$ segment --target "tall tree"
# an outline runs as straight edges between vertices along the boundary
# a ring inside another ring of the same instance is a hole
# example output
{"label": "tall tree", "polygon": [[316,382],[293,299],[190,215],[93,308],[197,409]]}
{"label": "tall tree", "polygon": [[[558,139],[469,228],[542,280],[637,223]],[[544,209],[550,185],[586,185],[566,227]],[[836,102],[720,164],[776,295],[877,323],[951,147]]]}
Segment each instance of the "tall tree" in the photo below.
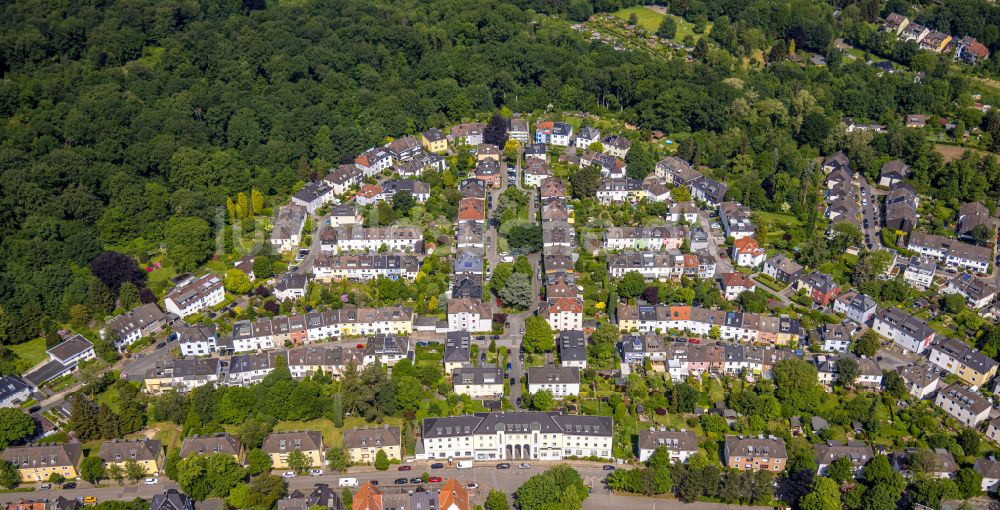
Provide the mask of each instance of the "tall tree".
{"label": "tall tree", "polygon": [[100,254],[91,261],[90,266],[92,274],[99,279],[113,294],[118,295],[121,285],[126,282],[130,282],[137,288],[145,287],[146,272],[139,268],[135,258],[116,251],[108,251]]}
{"label": "tall tree", "polygon": [[37,425],[32,417],[16,408],[0,408],[0,449],[6,448],[10,444],[18,442],[30,437],[34,434]]}
{"label": "tall tree", "polygon": [[522,348],[530,353],[535,353],[548,352],[554,349],[555,345],[554,338],[554,332],[546,319],[538,316],[532,316],[525,320],[524,325],[525,331],[522,342]]}

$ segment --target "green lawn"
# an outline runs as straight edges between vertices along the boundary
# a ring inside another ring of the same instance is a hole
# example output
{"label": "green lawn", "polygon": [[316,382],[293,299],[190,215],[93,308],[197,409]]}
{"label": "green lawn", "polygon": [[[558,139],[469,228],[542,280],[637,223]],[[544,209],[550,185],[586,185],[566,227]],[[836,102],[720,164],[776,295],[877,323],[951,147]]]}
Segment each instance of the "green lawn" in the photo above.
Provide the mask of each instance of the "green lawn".
{"label": "green lawn", "polygon": [[618,18],[627,21],[631,14],[635,13],[637,17],[639,26],[650,32],[655,32],[658,28],[664,16],[664,15],[651,10],[645,7],[640,6],[636,6],[617,11],[613,15]]}
{"label": "green lawn", "polygon": [[23,372],[44,360],[47,356],[45,339],[40,337],[24,343],[9,346],[10,350],[18,357],[16,367],[19,373]]}
{"label": "green lawn", "polygon": [[691,23],[679,16],[671,15],[674,19],[676,24],[676,32],[673,40],[679,42],[684,40],[687,36],[691,36],[696,41],[711,32],[712,24],[707,22],[704,32],[700,34],[694,32],[694,24]]}

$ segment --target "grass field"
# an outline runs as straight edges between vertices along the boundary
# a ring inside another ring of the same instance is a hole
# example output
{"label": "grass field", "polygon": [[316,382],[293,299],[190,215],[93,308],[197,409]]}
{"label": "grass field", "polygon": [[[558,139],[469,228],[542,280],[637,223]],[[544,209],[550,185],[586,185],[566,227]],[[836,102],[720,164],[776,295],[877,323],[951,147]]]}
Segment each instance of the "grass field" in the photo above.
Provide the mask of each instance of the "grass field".
{"label": "grass field", "polygon": [[642,6],[636,6],[617,11],[613,15],[618,18],[624,20],[628,20],[632,13],[636,14],[638,22],[638,26],[650,32],[655,32],[658,28],[664,16],[664,15]]}
{"label": "grass field", "polygon": [[19,373],[24,371],[34,366],[42,361],[47,357],[45,340],[40,337],[27,342],[9,346],[10,350],[16,354],[18,358],[16,367]]}
{"label": "grass field", "polygon": [[640,6],[636,6],[617,11],[613,15],[618,18],[627,21],[631,14],[635,13],[638,21],[638,26],[652,33],[658,29],[662,19],[666,16],[670,16],[675,19],[676,26],[675,41],[681,41],[689,35],[693,37],[695,41],[711,31],[711,24],[707,24],[704,34],[698,34],[694,32],[694,25],[679,16],[660,13],[646,7]]}

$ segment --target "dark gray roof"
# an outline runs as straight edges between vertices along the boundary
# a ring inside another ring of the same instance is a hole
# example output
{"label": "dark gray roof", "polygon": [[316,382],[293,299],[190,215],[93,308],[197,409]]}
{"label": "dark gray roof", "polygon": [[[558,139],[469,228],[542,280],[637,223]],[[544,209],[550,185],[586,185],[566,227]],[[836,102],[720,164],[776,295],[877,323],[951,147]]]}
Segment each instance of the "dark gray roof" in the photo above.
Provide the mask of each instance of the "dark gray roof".
{"label": "dark gray roof", "polygon": [[471,341],[471,337],[468,332],[460,331],[447,332],[444,353],[444,362],[469,362],[471,353],[470,347]]}
{"label": "dark gray roof", "polygon": [[93,349],[93,345],[89,340],[78,334],[74,334],[61,343],[49,349],[48,353],[56,358],[63,360],[77,355],[89,349]]}
{"label": "dark gray roof", "polygon": [[528,369],[527,379],[529,384],[550,384],[554,383],[565,384],[576,384],[580,383],[580,375],[579,368],[575,367],[532,367]]}
{"label": "dark gray roof", "polygon": [[697,451],[698,447],[696,432],[681,430],[682,431],[667,430],[663,428],[658,429],[638,430],[638,444],[640,449],[647,450],[653,450],[663,447],[675,452],[686,451]]}
{"label": "dark gray roof", "polygon": [[237,437],[226,433],[218,433],[213,435],[203,436],[195,435],[184,438],[181,446],[180,457],[185,458],[193,454],[205,454],[222,453],[232,455],[239,455],[242,450],[241,440]]}
{"label": "dark gray roof", "polygon": [[344,447],[351,449],[355,448],[393,446],[399,446],[401,439],[401,431],[399,427],[391,427],[387,425],[380,427],[373,427],[345,429],[343,433],[343,443]]}
{"label": "dark gray roof", "polygon": [[453,384],[472,385],[501,384],[505,380],[499,367],[492,367],[486,366],[484,367],[466,367],[458,368],[452,371],[452,376]]}
{"label": "dark gray roof", "polygon": [[31,386],[30,386],[22,380],[15,376],[8,376],[0,377],[0,401],[6,400],[24,391],[31,392]]}
{"label": "dark gray roof", "polygon": [[587,359],[587,349],[583,331],[561,331],[558,339],[559,353],[559,357],[561,361],[581,361]]}
{"label": "dark gray roof", "polygon": [[194,506],[193,502],[190,497],[176,489],[170,489],[163,491],[163,493],[154,495],[150,504],[150,510],[193,510]]}

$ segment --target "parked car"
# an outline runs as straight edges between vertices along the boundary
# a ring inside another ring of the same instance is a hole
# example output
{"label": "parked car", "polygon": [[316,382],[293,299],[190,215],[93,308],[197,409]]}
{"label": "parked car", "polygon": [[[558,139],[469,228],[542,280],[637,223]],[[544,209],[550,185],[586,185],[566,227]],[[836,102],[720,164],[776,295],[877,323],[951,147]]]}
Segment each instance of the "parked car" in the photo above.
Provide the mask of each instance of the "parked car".
{"label": "parked car", "polygon": [[605,471],[613,471],[616,469],[615,466],[611,465],[605,465],[601,467]]}
{"label": "parked car", "polygon": [[470,489],[478,489],[479,485],[480,484],[473,482],[471,482],[467,484],[467,488]]}
{"label": "parked car", "polygon": [[296,473],[292,471],[287,471],[282,474],[282,477],[287,478],[294,478],[296,475]]}
{"label": "parked car", "polygon": [[431,476],[428,481],[431,483],[439,483],[443,481],[441,476]]}
{"label": "parked car", "polygon": [[696,338],[690,338],[689,341],[689,343],[694,344],[700,344],[701,342],[701,340]]}
{"label": "parked car", "polygon": [[165,342],[161,342],[156,345],[156,349],[161,349],[166,346],[166,344]]}
{"label": "parked car", "polygon": [[417,477],[409,479],[411,480],[408,481],[413,484],[419,484],[423,482],[422,478],[418,477]]}
{"label": "parked car", "polygon": [[522,398],[520,397],[519,396],[516,400],[516,406],[519,407],[522,405]]}
{"label": "parked car", "polygon": [[83,498],[83,503],[86,505],[96,505],[98,499],[94,496],[87,496]]}
{"label": "parked car", "polygon": [[512,369],[512,365],[509,361],[506,365],[506,370],[509,371]]}
{"label": "parked car", "polygon": [[147,478],[144,482],[145,485],[156,485],[158,482],[159,481],[155,478]]}
{"label": "parked car", "polygon": [[401,485],[406,484],[410,481],[406,478],[400,478],[398,479],[397,479],[393,482],[397,485]]}
{"label": "parked car", "polygon": [[319,476],[323,475],[323,470],[321,469],[311,469],[309,473],[310,476]]}
{"label": "parked car", "polygon": [[412,470],[412,466],[406,465],[402,465],[397,468],[398,471],[408,471]]}
{"label": "parked car", "polygon": [[508,463],[500,463],[496,465],[496,469],[501,470],[509,469],[512,466]]}
{"label": "parked car", "polygon": [[480,360],[481,362],[485,362],[486,358],[486,353],[485,351],[480,354]]}
{"label": "parked car", "polygon": [[430,468],[433,469],[442,469],[445,467],[443,463],[433,463],[435,464],[431,464]]}
{"label": "parked car", "polygon": [[39,487],[40,490],[46,490],[51,489],[51,484],[49,483],[41,483]]}
{"label": "parked car", "polygon": [[527,469],[531,468],[531,465],[528,463],[521,463],[517,465],[518,469]]}
{"label": "parked car", "polygon": [[378,480],[369,480],[370,484],[374,486],[378,486],[379,484]]}
{"label": "parked car", "polygon": [[68,482],[63,484],[61,488],[65,490],[69,490],[78,488],[76,482]]}
{"label": "parked car", "polygon": [[37,406],[33,406],[28,410],[29,414],[32,414],[37,412],[40,411],[41,407],[36,405]]}
{"label": "parked car", "polygon": [[361,343],[357,343],[359,344],[356,344],[356,348],[359,349],[363,349],[365,348],[364,344]]}

